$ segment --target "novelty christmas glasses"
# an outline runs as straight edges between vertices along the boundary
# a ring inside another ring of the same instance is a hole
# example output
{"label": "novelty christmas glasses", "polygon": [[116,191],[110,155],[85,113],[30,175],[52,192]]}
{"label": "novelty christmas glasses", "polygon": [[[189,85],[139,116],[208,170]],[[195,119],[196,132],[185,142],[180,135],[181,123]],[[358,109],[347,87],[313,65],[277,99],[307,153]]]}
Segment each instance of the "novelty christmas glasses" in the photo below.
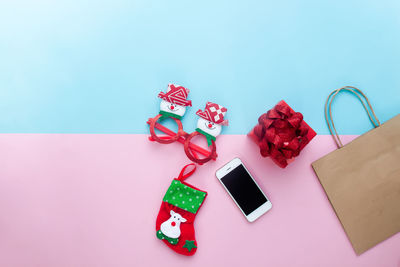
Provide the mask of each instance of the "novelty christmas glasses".
{"label": "novelty christmas glasses", "polygon": [[[177,141],[184,144],[184,150],[187,156],[190,160],[199,164],[203,164],[212,159],[215,160],[217,157],[215,139],[221,133],[222,127],[228,125],[228,121],[224,119],[227,109],[217,104],[208,101],[204,110],[205,111],[199,110],[196,113],[199,117],[196,130],[190,134],[184,131],[181,120],[186,111],[186,107],[192,104],[190,100],[187,100],[189,90],[186,88],[172,84],[169,84],[166,93],[162,92],[157,96],[162,99],[160,106],[160,111],[158,115],[153,118],[150,118],[147,122],[150,126],[150,131],[151,137],[149,137],[149,141],[155,141],[162,144],[168,144]],[[174,120],[178,126],[178,130],[176,133],[157,122],[164,118],[170,118]],[[198,135],[202,135],[206,138],[207,143],[211,150],[209,151],[191,142],[192,138]],[[154,130],[157,129],[167,135],[165,136],[158,136]],[[199,158],[200,153],[204,158]]]}

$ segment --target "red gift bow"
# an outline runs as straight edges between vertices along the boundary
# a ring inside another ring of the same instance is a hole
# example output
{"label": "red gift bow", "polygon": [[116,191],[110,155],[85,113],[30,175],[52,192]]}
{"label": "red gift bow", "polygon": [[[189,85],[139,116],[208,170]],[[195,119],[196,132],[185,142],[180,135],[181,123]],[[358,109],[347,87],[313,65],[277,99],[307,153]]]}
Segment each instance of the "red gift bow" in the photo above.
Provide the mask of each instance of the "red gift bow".
{"label": "red gift bow", "polygon": [[279,103],[274,108],[260,116],[258,120],[259,124],[254,127],[254,133],[258,138],[261,156],[266,157],[270,156],[280,167],[284,168],[289,164],[288,160],[298,156],[300,152],[308,143],[310,141],[307,135],[309,128],[303,121],[303,116],[301,113],[292,111],[289,106]]}

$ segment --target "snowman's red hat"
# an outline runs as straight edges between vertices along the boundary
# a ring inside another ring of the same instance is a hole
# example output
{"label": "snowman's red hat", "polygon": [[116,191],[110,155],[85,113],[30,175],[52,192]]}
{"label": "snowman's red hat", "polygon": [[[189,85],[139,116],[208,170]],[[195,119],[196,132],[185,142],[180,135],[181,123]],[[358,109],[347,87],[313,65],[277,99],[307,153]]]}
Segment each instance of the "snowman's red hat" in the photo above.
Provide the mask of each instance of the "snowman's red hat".
{"label": "snowman's red hat", "polygon": [[168,86],[167,93],[161,92],[159,93],[158,97],[166,101],[177,105],[184,106],[192,106],[191,100],[187,100],[189,89],[185,88],[181,86],[177,86],[173,84],[169,84]]}
{"label": "snowman's red hat", "polygon": [[228,109],[222,106],[211,102],[207,102],[204,111],[200,110],[199,110],[195,113],[202,118],[209,121],[226,126],[228,125],[228,120],[224,120],[224,117]]}

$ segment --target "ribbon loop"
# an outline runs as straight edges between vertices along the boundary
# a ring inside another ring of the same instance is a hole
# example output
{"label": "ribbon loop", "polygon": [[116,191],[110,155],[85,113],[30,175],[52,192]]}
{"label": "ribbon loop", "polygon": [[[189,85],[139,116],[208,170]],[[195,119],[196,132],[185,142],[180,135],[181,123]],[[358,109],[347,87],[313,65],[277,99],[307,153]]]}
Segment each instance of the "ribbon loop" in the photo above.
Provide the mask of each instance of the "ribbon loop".
{"label": "ribbon loop", "polygon": [[[190,163],[183,167],[177,179],[181,181],[182,181],[186,179],[192,175],[194,173],[196,169],[196,165],[194,163]],[[185,171],[188,167],[192,166],[194,167],[188,172],[186,174]]]}

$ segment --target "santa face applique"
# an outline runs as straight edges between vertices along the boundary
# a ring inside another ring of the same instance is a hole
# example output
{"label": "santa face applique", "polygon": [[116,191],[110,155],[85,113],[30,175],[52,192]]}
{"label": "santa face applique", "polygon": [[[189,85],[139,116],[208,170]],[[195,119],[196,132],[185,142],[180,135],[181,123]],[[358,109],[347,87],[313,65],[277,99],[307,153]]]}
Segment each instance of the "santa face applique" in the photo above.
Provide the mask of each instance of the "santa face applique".
{"label": "santa face applique", "polygon": [[211,102],[207,102],[204,111],[199,110],[195,113],[201,118],[198,119],[196,132],[197,131],[205,136],[206,136],[209,147],[212,143],[221,132],[223,124],[224,126],[228,125],[228,121],[223,118],[228,110],[224,107],[219,105]]}
{"label": "santa face applique", "polygon": [[186,107],[162,100],[160,104],[160,111],[167,112],[165,113],[173,114],[182,118],[186,111]]}
{"label": "santa face applique", "polygon": [[197,122],[197,128],[211,135],[212,136],[216,137],[221,133],[222,127],[222,126],[211,121],[206,120],[200,117]]}
{"label": "santa face applique", "polygon": [[179,119],[185,114],[187,106],[191,106],[191,101],[187,99],[189,91],[187,88],[173,84],[169,84],[166,93],[162,92],[159,93],[158,97],[162,99],[160,106],[160,114],[171,117]]}
{"label": "santa face applique", "polygon": [[165,239],[171,243],[172,244],[177,244],[179,240],[180,234],[181,236],[180,224],[185,222],[188,221],[179,214],[179,213],[175,212],[171,209],[170,212],[171,217],[166,221],[161,224],[160,229],[157,234],[157,237],[158,235],[160,239]]}

